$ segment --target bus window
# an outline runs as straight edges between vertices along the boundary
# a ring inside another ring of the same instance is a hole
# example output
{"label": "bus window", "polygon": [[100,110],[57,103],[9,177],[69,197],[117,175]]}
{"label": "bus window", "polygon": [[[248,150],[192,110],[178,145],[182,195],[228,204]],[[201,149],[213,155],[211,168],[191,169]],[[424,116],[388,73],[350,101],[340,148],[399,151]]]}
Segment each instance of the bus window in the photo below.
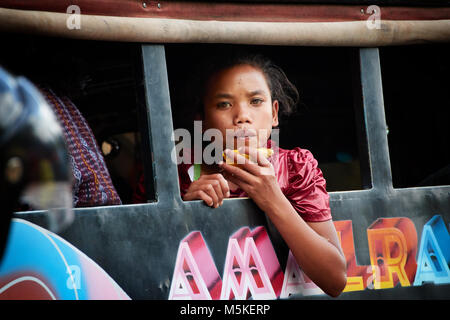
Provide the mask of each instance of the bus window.
{"label": "bus window", "polygon": [[392,174],[394,188],[400,188],[445,185],[450,185],[450,132],[448,123],[450,118],[450,97],[449,93],[450,81],[448,76],[450,72],[450,44],[434,44],[430,45],[401,46],[380,48],[380,58],[386,119],[388,127],[388,140]]}
{"label": "bus window", "polygon": [[327,182],[327,191],[361,190],[371,188],[367,160],[367,144],[364,133],[365,129],[362,117],[362,105],[356,102],[361,95],[358,91],[360,81],[357,50],[353,48],[328,48],[306,47],[216,45],[199,44],[172,44],[166,46],[166,55],[174,128],[184,128],[193,131],[193,97],[196,93],[192,91],[190,84],[196,80],[189,76],[197,73],[196,68],[201,62],[219,52],[237,48],[266,56],[283,69],[289,79],[298,89],[301,99],[296,113],[280,120],[279,131],[279,144],[281,148],[290,149],[297,147],[311,151],[317,160]]}
{"label": "bus window", "polygon": [[[143,137],[149,137],[140,133],[146,132],[145,117],[140,117],[139,112],[145,113],[145,106],[140,97],[139,76],[136,70],[141,67],[140,46],[136,44],[103,42],[8,34],[1,38],[5,40],[4,50],[0,53],[0,64],[15,74],[24,76],[40,87],[49,104],[53,105],[62,126],[67,133],[66,138],[72,158],[74,173],[74,206],[79,207],[126,204],[132,203],[132,197],[136,181],[145,169],[142,163],[149,158],[150,150],[144,147]],[[154,199],[151,186],[146,199]],[[151,171],[146,173],[151,177]]]}

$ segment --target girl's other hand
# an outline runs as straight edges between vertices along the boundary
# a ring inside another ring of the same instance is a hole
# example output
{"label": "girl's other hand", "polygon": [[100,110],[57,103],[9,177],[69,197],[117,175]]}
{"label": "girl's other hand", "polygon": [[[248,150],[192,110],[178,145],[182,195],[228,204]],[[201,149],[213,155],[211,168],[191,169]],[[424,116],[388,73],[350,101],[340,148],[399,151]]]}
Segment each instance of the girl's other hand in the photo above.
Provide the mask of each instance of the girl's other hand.
{"label": "girl's other hand", "polygon": [[209,206],[216,208],[224,203],[222,199],[230,197],[230,193],[228,183],[225,179],[222,174],[218,173],[217,174],[201,175],[199,179],[193,182],[192,182],[183,198],[183,200],[187,201],[192,200],[202,200]]}

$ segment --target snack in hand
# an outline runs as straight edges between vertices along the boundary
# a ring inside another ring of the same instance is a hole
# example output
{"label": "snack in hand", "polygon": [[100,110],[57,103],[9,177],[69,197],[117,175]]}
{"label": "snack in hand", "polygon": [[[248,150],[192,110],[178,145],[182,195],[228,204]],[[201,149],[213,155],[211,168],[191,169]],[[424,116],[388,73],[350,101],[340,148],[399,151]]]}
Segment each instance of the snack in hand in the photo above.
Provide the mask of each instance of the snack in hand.
{"label": "snack in hand", "polygon": [[[268,158],[273,155],[274,151],[272,149],[264,148],[258,148],[257,150],[261,153],[267,158]],[[233,159],[228,159],[230,158],[226,157],[225,153],[223,153],[223,158],[225,159],[226,163],[232,165],[237,165],[235,164]],[[238,150],[232,150],[233,152],[238,153],[248,159],[249,159],[249,155],[245,154],[241,154]]]}

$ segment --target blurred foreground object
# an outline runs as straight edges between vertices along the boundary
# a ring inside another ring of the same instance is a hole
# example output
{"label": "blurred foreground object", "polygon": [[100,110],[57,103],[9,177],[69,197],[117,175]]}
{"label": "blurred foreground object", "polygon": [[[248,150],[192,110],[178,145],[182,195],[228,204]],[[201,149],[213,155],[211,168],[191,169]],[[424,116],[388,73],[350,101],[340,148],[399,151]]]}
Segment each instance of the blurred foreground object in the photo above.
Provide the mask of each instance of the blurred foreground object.
{"label": "blurred foreground object", "polygon": [[48,228],[54,232],[60,232],[73,221],[72,202],[72,173],[62,130],[52,110],[34,85],[22,77],[14,77],[0,67],[0,204],[2,208],[0,215],[0,257],[2,256],[11,221],[12,213],[25,204],[30,205],[33,209],[48,210]]}

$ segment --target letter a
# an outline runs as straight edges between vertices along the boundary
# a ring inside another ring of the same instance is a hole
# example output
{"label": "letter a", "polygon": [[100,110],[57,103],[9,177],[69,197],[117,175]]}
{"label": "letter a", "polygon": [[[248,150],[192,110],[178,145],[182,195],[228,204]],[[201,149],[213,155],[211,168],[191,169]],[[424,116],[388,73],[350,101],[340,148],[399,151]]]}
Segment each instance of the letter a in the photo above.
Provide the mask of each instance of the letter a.
{"label": "letter a", "polygon": [[196,300],[210,300],[219,298],[222,282],[216,267],[209,251],[199,231],[192,232],[181,241],[178,252],[169,295],[169,300],[191,299]]}
{"label": "letter a", "polygon": [[67,19],[66,21],[66,25],[69,30],[77,29],[81,29],[81,14],[80,16],[81,11],[79,6],[75,5],[71,5],[67,8],[66,12],[67,14],[71,14]]}
{"label": "letter a", "polygon": [[450,258],[450,236],[440,215],[435,215],[431,220],[426,223],[423,229],[418,258],[418,266],[414,283],[415,286],[422,285],[423,282],[433,282],[436,284],[450,283],[450,272],[449,268]]}
{"label": "letter a", "polygon": [[291,295],[296,294],[300,294],[304,296],[319,295],[324,293],[315,283],[308,278],[300,268],[297,263],[291,251],[289,250],[288,258],[285,271],[285,275],[282,290],[279,298],[287,298]]}

